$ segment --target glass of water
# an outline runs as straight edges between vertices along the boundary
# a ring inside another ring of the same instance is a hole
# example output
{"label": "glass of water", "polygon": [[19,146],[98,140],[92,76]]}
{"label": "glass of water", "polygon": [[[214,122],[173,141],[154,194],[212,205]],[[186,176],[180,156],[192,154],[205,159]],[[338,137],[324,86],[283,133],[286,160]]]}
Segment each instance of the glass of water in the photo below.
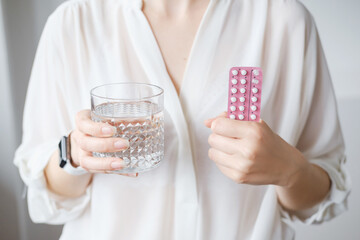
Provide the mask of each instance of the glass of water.
{"label": "glass of water", "polygon": [[163,112],[164,104],[164,92],[162,88],[154,85],[142,83],[116,83],[112,84],[107,84],[96,87],[91,90],[91,117],[93,121],[108,123],[116,128],[116,133],[114,137],[128,139],[130,145],[128,149],[123,151],[107,153],[94,152],[92,156],[99,157],[117,157],[123,159],[125,164],[124,169],[112,171],[115,173],[127,173],[144,172],[152,169],[158,166],[164,157],[164,116]]}

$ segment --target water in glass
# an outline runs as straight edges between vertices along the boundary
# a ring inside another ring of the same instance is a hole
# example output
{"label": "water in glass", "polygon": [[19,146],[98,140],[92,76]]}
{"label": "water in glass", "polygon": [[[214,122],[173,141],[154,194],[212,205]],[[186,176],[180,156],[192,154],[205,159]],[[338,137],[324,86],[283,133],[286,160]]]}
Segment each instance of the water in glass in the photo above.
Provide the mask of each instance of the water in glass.
{"label": "water in glass", "polygon": [[152,169],[158,166],[164,155],[164,120],[163,111],[157,111],[158,107],[155,103],[144,101],[139,102],[109,102],[101,104],[95,107],[91,114],[93,122],[105,122],[115,127],[117,131],[114,137],[124,138],[129,140],[130,145],[128,149],[123,151],[111,153],[100,153],[94,152],[92,156],[99,157],[117,157],[124,160],[125,165],[124,169],[113,171],[119,173],[144,172]]}

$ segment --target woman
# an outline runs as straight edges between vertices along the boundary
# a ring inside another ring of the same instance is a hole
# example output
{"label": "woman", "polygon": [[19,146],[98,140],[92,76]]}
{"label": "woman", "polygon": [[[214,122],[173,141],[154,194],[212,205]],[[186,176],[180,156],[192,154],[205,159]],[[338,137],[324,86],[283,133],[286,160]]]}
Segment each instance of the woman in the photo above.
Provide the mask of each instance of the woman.
{"label": "woman", "polygon": [[[284,220],[300,220],[310,224],[330,219],[344,211],[349,190],[349,181],[343,167],[345,161],[343,140],[337,116],[336,104],[330,78],[321,46],[312,17],[302,5],[294,0],[167,0],[72,0],[63,4],[49,17],[40,42],[31,77],[25,109],[23,141],[16,154],[15,162],[28,188],[28,202],[32,221],[53,224],[65,224],[61,239],[293,239],[294,233]],[[165,91],[165,157],[160,167],[147,173],[123,176],[101,173],[122,167],[121,159],[112,158],[100,159],[92,157],[91,152],[118,151],[128,147],[126,139],[111,138],[113,130],[106,125],[92,122],[89,117],[89,90],[95,86],[113,82],[129,82],[147,82],[161,86]],[[262,121],[258,123],[243,122],[227,119],[224,114],[214,117],[226,109],[228,72],[233,66],[260,66],[264,70]],[[83,166],[89,173],[78,176],[71,175],[60,168],[57,146],[60,137],[70,133],[72,166]]]}

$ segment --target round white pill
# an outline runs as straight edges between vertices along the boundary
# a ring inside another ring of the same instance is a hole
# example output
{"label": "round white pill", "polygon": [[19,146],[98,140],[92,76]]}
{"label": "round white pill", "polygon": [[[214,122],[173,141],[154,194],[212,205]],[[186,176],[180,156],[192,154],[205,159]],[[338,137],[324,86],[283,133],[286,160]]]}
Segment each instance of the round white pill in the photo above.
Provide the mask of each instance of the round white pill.
{"label": "round white pill", "polygon": [[255,69],[254,68],[253,73],[256,77],[257,76],[259,75],[259,70]]}
{"label": "round white pill", "polygon": [[252,88],[252,92],[254,93],[258,93],[258,89],[256,88]]}
{"label": "round white pill", "polygon": [[245,119],[244,118],[244,115],[240,114],[239,116],[238,114],[238,118],[241,120]]}
{"label": "round white pill", "polygon": [[235,115],[230,115],[230,119],[235,119]]}
{"label": "round white pill", "polygon": [[241,88],[240,91],[241,93],[245,93],[246,91],[246,89],[245,88]]}
{"label": "round white pill", "polygon": [[230,109],[231,111],[235,111],[236,109],[236,107],[235,106],[231,106]]}
{"label": "round white pill", "polygon": [[234,102],[236,102],[236,98],[235,97],[231,97],[231,101]]}
{"label": "round white pill", "polygon": [[245,76],[247,73],[247,71],[245,70],[241,70],[241,75]]}
{"label": "round white pill", "polygon": [[237,89],[236,88],[232,88],[231,91],[233,93],[237,93]]}
{"label": "round white pill", "polygon": [[243,106],[239,106],[239,110],[242,111],[246,110],[245,109],[245,107]]}
{"label": "round white pill", "polygon": [[238,75],[238,71],[234,69],[233,71],[232,69],[232,74],[234,75]]}
{"label": "round white pill", "polygon": [[254,105],[252,105],[251,108],[252,111],[256,111],[257,109],[258,108]]}
{"label": "round white pill", "polygon": [[242,79],[240,80],[241,84],[246,84],[246,79]]}
{"label": "round white pill", "polygon": [[239,98],[240,102],[245,102],[245,98],[243,97],[241,97]]}
{"label": "round white pill", "polygon": [[253,114],[250,116],[252,120],[255,120],[256,119],[256,115],[254,114]]}
{"label": "round white pill", "polygon": [[235,79],[233,79],[231,80],[232,84],[237,84],[238,81]]}
{"label": "round white pill", "polygon": [[252,102],[257,102],[258,98],[257,100],[257,97],[253,97],[251,98]]}
{"label": "round white pill", "polygon": [[253,78],[252,83],[257,84],[260,82],[256,79],[254,79]]}

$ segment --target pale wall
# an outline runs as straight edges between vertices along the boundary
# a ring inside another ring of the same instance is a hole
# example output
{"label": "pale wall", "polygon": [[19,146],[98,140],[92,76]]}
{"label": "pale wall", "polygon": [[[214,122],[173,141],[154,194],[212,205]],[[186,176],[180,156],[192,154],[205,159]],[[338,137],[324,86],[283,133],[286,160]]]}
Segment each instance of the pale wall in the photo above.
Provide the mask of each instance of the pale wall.
{"label": "pale wall", "polygon": [[[62,228],[46,225],[36,225],[30,222],[26,208],[26,203],[21,197],[22,187],[16,170],[12,164],[13,151],[20,142],[22,111],[29,75],[37,44],[44,23],[47,17],[62,0],[2,0],[2,4],[6,31],[6,38],[0,35],[0,107],[0,124],[1,128],[0,149],[0,212],[0,239],[36,240],[41,239],[57,239]],[[350,198],[349,211],[336,219],[319,227],[296,225],[298,233],[297,239],[326,239],[330,240],[347,239],[360,239],[360,190],[358,173],[360,173],[360,129],[359,125],[360,113],[360,21],[360,0],[302,0],[313,14],[317,23],[333,79],[339,105],[340,117],[347,146],[348,160],[348,165],[353,181],[353,191]],[[5,68],[9,59],[9,71]],[[0,19],[0,34],[2,24]],[[4,41],[7,40],[7,49]]]}

